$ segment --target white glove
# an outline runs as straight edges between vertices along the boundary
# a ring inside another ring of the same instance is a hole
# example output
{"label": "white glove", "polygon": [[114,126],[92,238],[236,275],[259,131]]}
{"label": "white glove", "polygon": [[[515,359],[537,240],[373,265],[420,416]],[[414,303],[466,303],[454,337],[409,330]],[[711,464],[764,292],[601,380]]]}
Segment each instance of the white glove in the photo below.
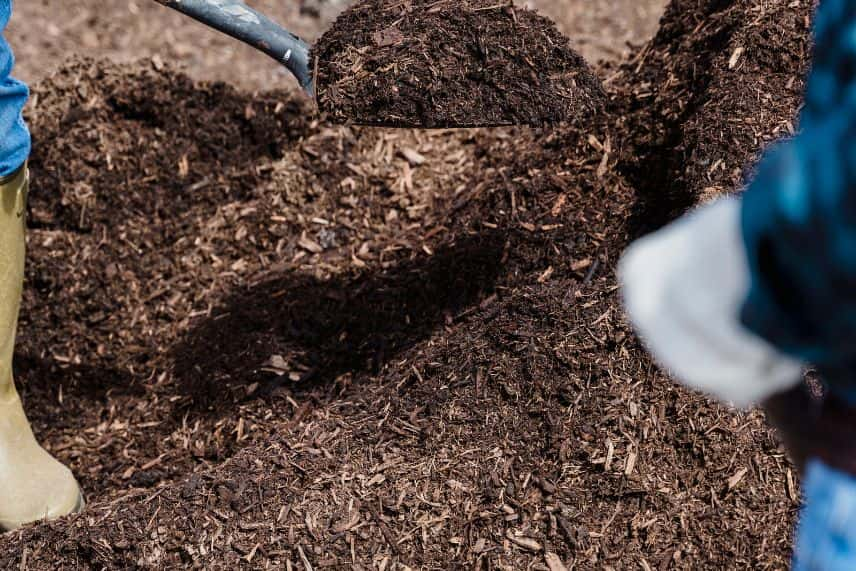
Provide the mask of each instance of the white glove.
{"label": "white glove", "polygon": [[748,294],[750,281],[740,222],[740,201],[734,198],[725,198],[697,210],[665,228],[632,244],[625,253],[619,265],[619,277],[629,318],[653,356],[687,386],[707,392],[739,407],[746,407],[796,385],[801,379],[802,364],[786,355],[744,327],[739,318],[741,308]]}

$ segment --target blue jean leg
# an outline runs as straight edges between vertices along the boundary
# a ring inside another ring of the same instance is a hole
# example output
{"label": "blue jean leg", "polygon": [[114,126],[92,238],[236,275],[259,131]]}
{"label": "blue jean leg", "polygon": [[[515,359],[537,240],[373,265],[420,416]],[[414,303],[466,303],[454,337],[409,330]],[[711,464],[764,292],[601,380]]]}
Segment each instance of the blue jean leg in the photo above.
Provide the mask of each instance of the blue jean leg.
{"label": "blue jean leg", "polygon": [[851,571],[856,569],[856,478],[833,469],[817,461],[813,461],[808,466],[803,484],[803,491],[806,503],[798,525],[793,570],[798,571]]}
{"label": "blue jean leg", "polygon": [[12,0],[0,0],[0,177],[13,173],[25,162],[30,153],[31,147],[30,133],[22,117],[22,111],[28,99],[29,94],[27,86],[23,83],[10,77],[14,66],[14,58],[12,50],[5,38],[4,33],[12,13]]}

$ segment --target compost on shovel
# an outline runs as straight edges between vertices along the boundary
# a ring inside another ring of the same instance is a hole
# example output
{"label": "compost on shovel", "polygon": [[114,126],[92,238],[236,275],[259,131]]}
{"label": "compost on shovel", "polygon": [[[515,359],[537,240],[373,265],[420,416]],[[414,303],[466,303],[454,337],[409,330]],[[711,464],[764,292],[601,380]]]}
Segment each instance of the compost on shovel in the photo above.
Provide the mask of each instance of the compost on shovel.
{"label": "compost on shovel", "polygon": [[315,80],[319,108],[334,122],[384,126],[404,126],[433,128],[525,124],[536,126],[594,113],[604,99],[600,83],[587,64],[550,20],[526,9],[493,0],[366,0],[345,11],[313,48],[309,59],[317,65]]}
{"label": "compost on shovel", "polygon": [[602,97],[601,85],[582,57],[573,51],[551,21],[528,10],[515,8],[510,2],[495,5],[491,0],[363,0],[344,12],[314,48],[278,24],[238,0],[156,0],[163,4],[244,42],[275,59],[294,75],[306,95],[317,99],[320,108],[333,122],[376,126],[430,128],[453,127],[483,127],[520,124],[537,125],[558,122],[593,111]]}

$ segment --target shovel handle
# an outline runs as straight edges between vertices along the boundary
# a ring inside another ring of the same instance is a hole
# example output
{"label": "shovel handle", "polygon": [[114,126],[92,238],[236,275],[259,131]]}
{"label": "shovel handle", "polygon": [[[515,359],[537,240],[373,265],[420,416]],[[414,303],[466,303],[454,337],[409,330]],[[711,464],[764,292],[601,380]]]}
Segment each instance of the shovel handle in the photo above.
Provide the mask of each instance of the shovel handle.
{"label": "shovel handle", "polygon": [[154,0],[160,4],[178,11],[206,25],[243,42],[266,54],[287,68],[297,79],[303,89],[311,96],[314,90],[309,64],[309,45],[299,38],[260,13],[247,6],[242,0]]}

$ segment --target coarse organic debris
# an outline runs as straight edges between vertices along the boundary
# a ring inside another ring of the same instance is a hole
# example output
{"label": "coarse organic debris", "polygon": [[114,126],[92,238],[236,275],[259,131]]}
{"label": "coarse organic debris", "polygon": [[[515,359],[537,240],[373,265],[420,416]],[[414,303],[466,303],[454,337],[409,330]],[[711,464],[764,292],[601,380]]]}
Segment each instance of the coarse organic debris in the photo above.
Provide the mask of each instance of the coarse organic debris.
{"label": "coarse organic debris", "polygon": [[592,115],[603,103],[604,93],[593,71],[551,21],[529,9],[519,8],[510,3],[491,0],[362,0],[344,12],[314,46],[311,57],[318,63],[316,80],[318,105],[332,121],[381,126],[446,127],[490,126],[521,124],[538,125],[561,122],[575,117]]}
{"label": "coarse organic debris", "polygon": [[154,61],[126,65],[74,61],[36,87],[28,116],[35,138],[28,269],[15,370],[38,437],[81,478],[89,504],[80,516],[0,536],[1,569],[233,569],[450,568],[781,569],[789,564],[792,526],[799,506],[797,475],[760,412],[738,413],[678,387],[654,367],[622,316],[613,267],[626,243],[658,219],[663,222],[688,205],[740,188],[744,171],[765,144],[793,128],[808,59],[812,0],[673,0],[658,35],[622,65],[602,70],[611,103],[608,112],[550,129],[412,131],[335,127],[308,121],[298,95],[284,91],[250,93],[217,83],[199,83]]}

